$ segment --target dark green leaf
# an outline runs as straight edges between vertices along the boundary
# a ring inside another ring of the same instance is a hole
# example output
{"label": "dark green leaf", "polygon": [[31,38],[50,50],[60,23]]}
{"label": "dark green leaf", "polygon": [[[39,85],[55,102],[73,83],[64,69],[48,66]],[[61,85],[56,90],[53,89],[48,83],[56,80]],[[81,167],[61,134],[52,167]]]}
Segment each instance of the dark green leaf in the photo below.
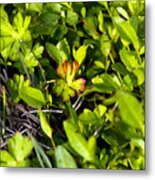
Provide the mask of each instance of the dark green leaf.
{"label": "dark green leaf", "polygon": [[48,12],[46,13],[41,16],[41,21],[44,26],[51,26],[52,29],[52,26],[56,26],[58,23],[59,16],[58,15],[53,13]]}
{"label": "dark green leaf", "polygon": [[78,21],[78,16],[75,12],[68,10],[67,13],[67,17],[66,22],[70,25],[75,26]]}
{"label": "dark green leaf", "polygon": [[109,145],[114,146],[120,146],[128,142],[125,138],[121,132],[117,131],[117,127],[114,129],[115,128],[111,128],[107,130],[103,131],[102,136],[102,137]]}
{"label": "dark green leaf", "polygon": [[58,65],[59,64],[63,61],[63,60],[61,56],[59,51],[56,46],[50,43],[46,42],[45,47],[46,45],[46,49],[50,57],[56,61]]}
{"label": "dark green leaf", "polygon": [[118,71],[121,75],[125,76],[124,75],[128,74],[128,72],[124,65],[120,63],[114,63],[113,65],[112,63],[112,67],[117,73]]}

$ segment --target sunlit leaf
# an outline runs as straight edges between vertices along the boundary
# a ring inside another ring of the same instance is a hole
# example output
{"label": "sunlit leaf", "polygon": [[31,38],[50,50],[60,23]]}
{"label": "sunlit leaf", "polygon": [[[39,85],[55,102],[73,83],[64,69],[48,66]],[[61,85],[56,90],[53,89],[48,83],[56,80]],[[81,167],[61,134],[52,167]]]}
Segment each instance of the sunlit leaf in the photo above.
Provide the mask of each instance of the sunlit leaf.
{"label": "sunlit leaf", "polygon": [[84,60],[86,56],[87,50],[87,46],[83,45],[81,46],[80,46],[76,52],[74,57],[75,59],[79,64],[79,67],[81,65]]}
{"label": "sunlit leaf", "polygon": [[38,89],[30,87],[21,87],[19,90],[19,94],[21,98],[22,99],[28,104],[36,108],[39,108],[45,104],[45,99],[43,93]]}
{"label": "sunlit leaf", "polygon": [[117,29],[119,33],[120,37],[127,41],[132,42],[136,50],[137,49],[138,51],[139,47],[139,40],[137,35],[134,29],[131,24],[127,21],[126,21],[119,17],[114,17],[113,20],[114,24]]}
{"label": "sunlit leaf", "polygon": [[70,60],[70,48],[68,43],[65,37],[63,40],[59,41],[59,42],[56,46],[58,49],[61,56],[63,60]]}
{"label": "sunlit leaf", "polygon": [[52,134],[53,130],[50,126],[46,118],[45,113],[44,115],[40,109],[39,114],[41,126],[42,129],[45,134],[50,138],[52,137]]}
{"label": "sunlit leaf", "polygon": [[143,110],[141,105],[137,99],[132,95],[127,93],[122,92],[118,92],[116,96],[117,96],[119,110],[121,114],[122,118],[122,120],[131,126],[140,129],[143,133],[144,131],[144,127],[143,122],[144,124],[144,119]]}
{"label": "sunlit leaf", "polygon": [[27,137],[23,137],[18,131],[13,137],[8,140],[8,149],[11,155],[18,161],[22,161],[29,156],[33,148],[33,146],[31,140]]}
{"label": "sunlit leaf", "polygon": [[60,146],[57,146],[55,153],[56,162],[57,168],[77,168],[77,166],[74,159],[73,158],[67,150],[63,146],[59,145]]}
{"label": "sunlit leaf", "polygon": [[73,149],[86,160],[91,161],[93,160],[93,158],[91,154],[88,149],[87,142],[83,136],[81,136],[83,135],[79,133],[73,124],[68,121],[64,121],[64,123],[63,123],[66,134],[70,144]]}

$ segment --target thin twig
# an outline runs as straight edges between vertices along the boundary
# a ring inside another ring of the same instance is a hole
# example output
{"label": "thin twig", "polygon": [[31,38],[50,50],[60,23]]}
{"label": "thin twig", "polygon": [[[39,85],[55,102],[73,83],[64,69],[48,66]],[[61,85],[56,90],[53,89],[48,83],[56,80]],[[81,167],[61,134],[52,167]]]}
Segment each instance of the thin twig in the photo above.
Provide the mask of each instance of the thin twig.
{"label": "thin twig", "polygon": [[7,131],[13,134],[16,133],[14,131],[7,127],[5,127],[6,131]]}
{"label": "thin twig", "polygon": [[8,143],[8,141],[7,141],[2,144],[0,144],[0,149],[1,149],[7,145]]}
{"label": "thin twig", "polygon": [[29,129],[32,129],[32,126],[28,125],[27,123],[23,123],[23,127],[24,126]]}
{"label": "thin twig", "polygon": [[6,139],[13,136],[13,134],[7,134],[2,137],[5,139]]}
{"label": "thin twig", "polygon": [[31,119],[36,123],[38,124],[39,123],[39,119],[35,116],[32,114],[31,114],[27,111],[20,105],[16,105],[16,109],[20,110],[23,114],[20,116],[22,117],[26,115],[27,116]]}
{"label": "thin twig", "polygon": [[77,106],[76,105],[75,111],[77,111],[80,107],[82,105],[82,101],[81,100]]}
{"label": "thin twig", "polygon": [[80,97],[78,97],[74,104],[73,103],[72,108],[75,108],[79,102],[80,101]]}
{"label": "thin twig", "polygon": [[[46,110],[41,110],[42,112],[47,113],[48,112],[53,113],[62,114],[63,112],[63,110],[48,110],[44,109]],[[38,113],[40,111],[38,110],[31,110],[33,111],[29,111],[26,113],[31,114]]]}
{"label": "thin twig", "polygon": [[1,70],[3,71],[4,75],[6,81],[8,81],[9,77],[8,79],[8,75],[5,69]]}
{"label": "thin twig", "polygon": [[30,129],[25,129],[19,133],[23,134],[29,130]]}
{"label": "thin twig", "polygon": [[48,150],[52,149],[51,148],[51,147],[46,145],[42,143],[39,143],[40,146],[46,148]]}

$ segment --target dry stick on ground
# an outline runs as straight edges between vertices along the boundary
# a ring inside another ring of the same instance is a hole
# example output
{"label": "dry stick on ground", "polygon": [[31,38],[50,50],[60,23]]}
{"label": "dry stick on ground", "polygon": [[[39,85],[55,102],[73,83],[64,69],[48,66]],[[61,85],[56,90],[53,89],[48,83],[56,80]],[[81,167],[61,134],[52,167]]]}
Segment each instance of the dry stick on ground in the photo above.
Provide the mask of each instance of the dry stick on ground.
{"label": "dry stick on ground", "polygon": [[79,109],[82,104],[83,101],[82,101],[80,97],[78,97],[78,98],[72,106],[72,108],[76,111]]}
{"label": "dry stick on ground", "polygon": [[[49,112],[58,114],[62,114],[63,112],[63,110],[51,110],[43,109],[45,110],[40,110],[45,113]],[[27,114],[31,114],[38,113],[40,111],[38,110],[31,110],[33,111],[29,111],[25,114],[24,112],[22,115],[22,116]]]}
{"label": "dry stick on ground", "polygon": [[80,101],[80,97],[78,97],[74,104],[73,103],[72,108],[75,108],[79,102]]}
{"label": "dry stick on ground", "polygon": [[[100,127],[96,130],[95,131],[93,135],[96,136],[98,133],[99,135],[99,133],[102,129],[104,125],[105,122],[108,122],[108,118],[106,118],[104,122],[101,126],[98,126]],[[112,109],[113,113],[115,111],[118,105],[118,103],[116,102]]]}
{"label": "dry stick on ground", "polygon": [[29,111],[27,111],[24,109],[25,108],[21,106],[23,105],[16,105],[16,109],[17,109],[23,113],[21,117],[25,116],[25,115],[29,118],[33,120],[34,122],[38,124],[39,123],[39,119],[34,115],[29,113]]}

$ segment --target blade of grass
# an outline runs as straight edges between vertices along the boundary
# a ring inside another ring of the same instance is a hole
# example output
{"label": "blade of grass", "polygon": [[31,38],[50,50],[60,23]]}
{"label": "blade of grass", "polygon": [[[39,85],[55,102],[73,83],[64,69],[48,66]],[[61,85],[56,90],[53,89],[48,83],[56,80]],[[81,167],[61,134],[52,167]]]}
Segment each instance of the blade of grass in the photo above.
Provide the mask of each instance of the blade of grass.
{"label": "blade of grass", "polygon": [[47,155],[46,155],[44,151],[40,146],[37,141],[30,133],[29,131],[28,134],[30,137],[34,146],[35,151],[39,162],[41,166],[42,167],[46,167],[47,165],[48,168],[52,168],[52,165]]}

